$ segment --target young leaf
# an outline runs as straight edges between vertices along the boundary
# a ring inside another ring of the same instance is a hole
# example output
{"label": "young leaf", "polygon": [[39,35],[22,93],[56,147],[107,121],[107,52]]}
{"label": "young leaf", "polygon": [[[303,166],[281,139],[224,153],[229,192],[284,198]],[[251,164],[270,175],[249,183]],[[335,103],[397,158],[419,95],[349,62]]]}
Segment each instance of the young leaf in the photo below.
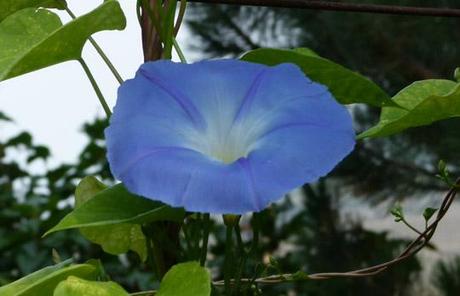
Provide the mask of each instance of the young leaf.
{"label": "young leaf", "polygon": [[2,0],[0,3],[0,22],[8,16],[14,13],[19,10],[31,7],[37,8],[41,7],[48,8],[53,8],[64,9],[66,6],[66,2],[63,0]]}
{"label": "young leaf", "polygon": [[438,171],[442,174],[444,174],[448,171],[446,170],[447,166],[444,160],[440,160],[438,164]]}
{"label": "young leaf", "polygon": [[390,213],[394,216],[395,220],[395,222],[399,222],[403,220],[404,219],[404,215],[402,206],[398,203],[391,209]]}
{"label": "young leaf", "polygon": [[457,116],[460,116],[460,84],[447,80],[425,80],[418,81],[408,86],[395,95],[393,100],[404,108],[388,107],[384,107],[382,110],[379,123],[375,126],[359,135],[358,138],[375,137],[379,137],[386,136],[400,132],[408,128],[427,125],[437,121]]}
{"label": "young leaf", "polygon": [[423,216],[426,222],[428,222],[431,218],[436,212],[438,210],[435,208],[431,208],[429,207],[425,209],[423,213]]}
{"label": "young leaf", "polygon": [[104,282],[90,281],[79,278],[74,276],[71,276],[64,281],[60,282],[54,291],[53,296],[127,296],[129,295],[121,286],[114,282]]}
{"label": "young leaf", "polygon": [[455,81],[460,82],[460,67],[457,67],[454,72],[454,77]]}
{"label": "young leaf", "polygon": [[[145,261],[147,257],[146,240],[140,225],[136,224],[125,223],[121,224],[102,226],[88,227],[80,229],[81,234],[90,241],[101,246],[104,251],[110,254],[116,255],[125,253],[130,250],[134,251],[138,254],[142,261]],[[75,194],[75,207],[78,208],[97,194],[108,187],[99,181],[94,177],[86,177],[77,186]]]}
{"label": "young leaf", "polygon": [[0,25],[0,81],[66,61],[79,59],[85,42],[92,34],[104,30],[124,29],[126,22],[125,18],[118,2],[113,0],[108,0],[91,12],[76,19],[63,26],[57,15],[45,9],[27,8],[19,11],[7,17]]}
{"label": "young leaf", "polygon": [[172,208],[160,202],[154,201],[129,193],[122,184],[117,184],[98,193],[75,209],[61,220],[58,224],[48,231],[45,235],[54,232],[67,229],[124,224],[141,224],[160,220],[175,221],[182,221],[186,211],[180,208]]}
{"label": "young leaf", "polygon": [[211,295],[211,280],[209,271],[205,268],[200,266],[198,262],[188,262],[175,265],[166,273],[161,283],[157,296],[207,296]]}
{"label": "young leaf", "polygon": [[92,280],[96,280],[100,274],[101,268],[93,262],[89,263],[70,265],[71,261],[68,260],[61,263],[40,270],[28,275],[25,277],[5,286],[0,287],[0,295],[5,296],[28,296],[47,295],[51,295],[57,285],[71,275]]}
{"label": "young leaf", "polygon": [[329,60],[319,57],[312,51],[304,48],[300,49],[289,50],[262,48],[245,53],[241,58],[242,60],[269,65],[276,65],[282,63],[293,63],[300,67],[303,72],[311,79],[327,86],[336,99],[342,104],[363,103],[379,107],[384,106],[395,106],[386,93],[378,86],[370,80],[359,74]]}

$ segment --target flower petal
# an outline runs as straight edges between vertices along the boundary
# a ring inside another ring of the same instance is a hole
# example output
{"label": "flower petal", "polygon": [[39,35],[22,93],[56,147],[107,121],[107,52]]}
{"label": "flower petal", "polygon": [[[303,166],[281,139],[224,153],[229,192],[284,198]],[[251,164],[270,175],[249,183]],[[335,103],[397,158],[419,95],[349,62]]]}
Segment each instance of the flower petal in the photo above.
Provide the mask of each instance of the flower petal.
{"label": "flower petal", "polygon": [[226,165],[216,161],[208,159],[201,154],[192,150],[174,147],[165,147],[154,150],[140,158],[127,170],[120,177],[130,191],[143,196],[152,197],[152,192],[155,192],[154,198],[175,207],[183,207],[190,211],[199,212],[226,213],[242,214],[254,208],[252,193],[243,170],[238,164]]}
{"label": "flower petal", "polygon": [[195,64],[178,64],[166,61],[143,64],[134,79],[126,82],[120,88],[117,103],[110,125],[106,130],[108,157],[114,176],[124,182],[129,191],[176,206],[181,206],[190,211],[240,214],[250,211],[259,211],[289,191],[307,182],[311,182],[326,174],[354,148],[354,135],[350,116],[344,107],[338,104],[324,86],[311,81],[294,65],[284,64],[273,67],[233,60],[203,61]]}
{"label": "flower petal", "polygon": [[261,198],[260,204],[266,205],[278,199],[286,193],[304,184],[313,182],[330,172],[342,159],[352,151],[355,143],[354,133],[344,130],[335,130],[320,126],[305,124],[298,124],[279,128],[267,134],[262,141],[261,147],[249,155],[248,159],[255,174],[253,175],[254,189]]}

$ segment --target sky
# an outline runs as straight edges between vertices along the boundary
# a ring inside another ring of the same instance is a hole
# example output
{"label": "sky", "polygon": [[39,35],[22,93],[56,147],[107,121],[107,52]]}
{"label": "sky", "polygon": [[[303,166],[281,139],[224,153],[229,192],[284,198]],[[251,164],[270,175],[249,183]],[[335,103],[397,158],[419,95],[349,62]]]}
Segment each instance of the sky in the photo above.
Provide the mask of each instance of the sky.
{"label": "sky", "polygon": [[[16,78],[0,82],[0,110],[13,119],[14,123],[0,125],[0,139],[4,140],[22,130],[28,131],[33,135],[35,143],[47,146],[51,149],[52,157],[47,164],[52,167],[64,162],[74,162],[87,141],[81,130],[83,123],[93,120],[97,117],[104,117],[104,112],[80,64],[75,60],[39,70]],[[143,60],[140,30],[135,12],[135,0],[121,0],[120,3],[127,19],[127,28],[123,31],[104,31],[92,35],[103,49],[124,79],[132,78]],[[118,83],[91,45],[87,42],[83,52],[83,56],[94,75],[111,109],[115,105]],[[94,9],[102,1],[67,0],[69,7],[77,16]],[[197,55],[189,52],[184,44],[188,34],[187,29],[184,25],[177,39],[189,60],[196,60]],[[58,12],[64,23],[71,19],[63,12]],[[177,55],[172,60],[178,60]]]}

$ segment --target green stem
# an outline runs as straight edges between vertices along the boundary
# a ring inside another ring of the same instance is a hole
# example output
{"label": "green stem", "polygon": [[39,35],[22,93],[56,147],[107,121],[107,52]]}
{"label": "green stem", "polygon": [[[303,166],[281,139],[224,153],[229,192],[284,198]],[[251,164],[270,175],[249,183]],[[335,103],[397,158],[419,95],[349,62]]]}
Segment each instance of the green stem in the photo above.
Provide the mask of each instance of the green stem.
{"label": "green stem", "polygon": [[180,0],[180,5],[178,15],[174,28],[174,36],[177,36],[178,33],[184,18],[187,2],[186,0]]}
{"label": "green stem", "polygon": [[79,61],[83,68],[87,76],[90,81],[93,88],[108,118],[110,118],[111,114],[112,114],[110,109],[98,85],[85,61],[81,58],[77,61]]}
{"label": "green stem", "polygon": [[237,293],[237,296],[238,295],[241,285],[241,278],[245,267],[248,254],[245,249],[241,234],[241,232],[239,224],[235,225],[235,232],[237,241],[239,262],[234,281],[235,283],[235,288],[232,294]]}
{"label": "green stem", "polygon": [[160,282],[166,272],[166,269],[165,264],[163,258],[163,254],[161,249],[159,246],[159,242],[153,239],[152,238],[152,243],[153,251],[152,255],[154,258],[155,262],[158,272],[158,277]]}
{"label": "green stem", "polygon": [[404,219],[400,220],[409,228],[416,233],[420,235],[423,233],[417,229]]}
{"label": "green stem", "polygon": [[164,45],[163,58],[168,59],[172,59],[172,53],[174,34],[174,27],[175,13],[177,5],[177,0],[168,0],[164,8],[164,18],[162,19],[163,27],[163,33],[164,39],[163,41]]}
{"label": "green stem", "polygon": [[160,281],[166,272],[165,263],[163,258],[163,254],[161,248],[159,247],[159,243],[156,239],[156,232],[153,224],[143,225],[142,230],[146,238],[146,243],[148,255],[148,259],[150,264],[154,270],[157,277]]}
{"label": "green stem", "polygon": [[[107,56],[102,49],[92,37],[87,38],[93,46],[104,61],[119,83],[121,85],[124,81],[121,76]],[[66,8],[65,9],[72,19],[76,19],[76,15],[66,6]]]}
{"label": "green stem", "polygon": [[210,214],[204,214],[203,219],[203,225],[204,223],[203,232],[203,241],[201,251],[200,261],[200,265],[204,267],[205,265],[207,254],[208,244],[210,228]]}
{"label": "green stem", "polygon": [[235,227],[235,231],[237,242],[238,251],[240,256],[244,254],[245,252],[244,245],[242,239],[241,232],[239,224],[238,223]]}
{"label": "green stem", "polygon": [[178,43],[177,42],[176,38],[173,35],[172,39],[174,48],[176,51],[182,63],[187,63],[187,61],[184,54],[183,53]]}
{"label": "green stem", "polygon": [[159,278],[160,278],[159,272],[157,267],[155,261],[153,254],[154,254],[152,241],[147,237],[146,236],[146,240],[147,256],[147,261],[148,263],[151,267],[158,279]]}
{"label": "green stem", "polygon": [[232,271],[233,261],[231,257],[232,257],[232,236],[233,226],[229,225],[227,226],[226,227],[226,241],[225,252],[224,273],[224,281],[225,295],[230,296],[231,294],[230,288],[230,284],[232,276]]}

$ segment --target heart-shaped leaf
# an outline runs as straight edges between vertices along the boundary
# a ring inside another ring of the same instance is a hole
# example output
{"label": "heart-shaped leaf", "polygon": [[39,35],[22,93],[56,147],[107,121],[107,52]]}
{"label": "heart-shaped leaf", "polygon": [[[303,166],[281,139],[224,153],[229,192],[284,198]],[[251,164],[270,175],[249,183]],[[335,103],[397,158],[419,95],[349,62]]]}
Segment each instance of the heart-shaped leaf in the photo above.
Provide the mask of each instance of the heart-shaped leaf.
{"label": "heart-shaped leaf", "polygon": [[395,95],[393,100],[404,108],[390,107],[386,107],[382,109],[379,124],[360,134],[357,138],[376,137],[386,136],[400,132],[408,128],[427,125],[437,121],[453,117],[460,116],[460,84],[447,80],[425,80],[418,81],[408,86]]}
{"label": "heart-shaped leaf", "polygon": [[160,220],[171,221],[182,221],[185,214],[184,208],[173,208],[160,202],[150,200],[140,196],[135,195],[127,191],[122,184],[117,184],[98,193],[75,209],[65,217],[54,227],[48,231],[45,235],[57,231],[75,228],[86,228],[91,227],[124,224],[142,224]]}
{"label": "heart-shaped leaf", "polygon": [[158,296],[207,296],[211,295],[211,280],[209,271],[205,268],[200,266],[198,262],[188,262],[174,265],[165,275],[162,281],[158,292]]}
{"label": "heart-shaped leaf", "polygon": [[[146,243],[145,237],[139,224],[124,223],[112,225],[81,228],[80,231],[83,236],[92,242],[101,246],[104,251],[110,254],[116,255],[125,253],[130,250],[134,251],[138,254],[142,261],[145,261],[147,256]],[[75,194],[75,207],[77,208],[92,198],[97,194],[108,187],[99,181],[94,177],[89,176],[84,178],[77,186]]]}
{"label": "heart-shaped leaf", "polygon": [[90,281],[79,278],[74,276],[71,276],[64,281],[60,282],[54,291],[53,296],[127,296],[129,295],[121,286],[114,282],[102,282]]}
{"label": "heart-shaped leaf", "polygon": [[276,65],[282,63],[293,63],[300,67],[303,72],[311,79],[327,86],[338,102],[344,104],[359,103],[363,103],[379,107],[384,106],[396,106],[382,89],[369,79],[340,65],[319,56],[311,50],[305,48],[289,50],[283,49],[278,49],[262,48],[247,52],[241,58],[242,60],[269,65]]}
{"label": "heart-shaped leaf", "polygon": [[0,22],[8,16],[14,13],[19,10],[31,7],[38,8],[40,7],[64,9],[66,6],[66,2],[63,0],[2,0],[0,3]]}
{"label": "heart-shaped leaf", "polygon": [[6,18],[0,25],[0,81],[40,69],[52,65],[71,60],[77,60],[81,58],[81,52],[86,41],[92,34],[104,30],[124,29],[126,20],[118,2],[113,0],[108,0],[91,12],[76,19],[63,26],[58,16],[52,12],[45,9],[28,8],[20,10]]}

